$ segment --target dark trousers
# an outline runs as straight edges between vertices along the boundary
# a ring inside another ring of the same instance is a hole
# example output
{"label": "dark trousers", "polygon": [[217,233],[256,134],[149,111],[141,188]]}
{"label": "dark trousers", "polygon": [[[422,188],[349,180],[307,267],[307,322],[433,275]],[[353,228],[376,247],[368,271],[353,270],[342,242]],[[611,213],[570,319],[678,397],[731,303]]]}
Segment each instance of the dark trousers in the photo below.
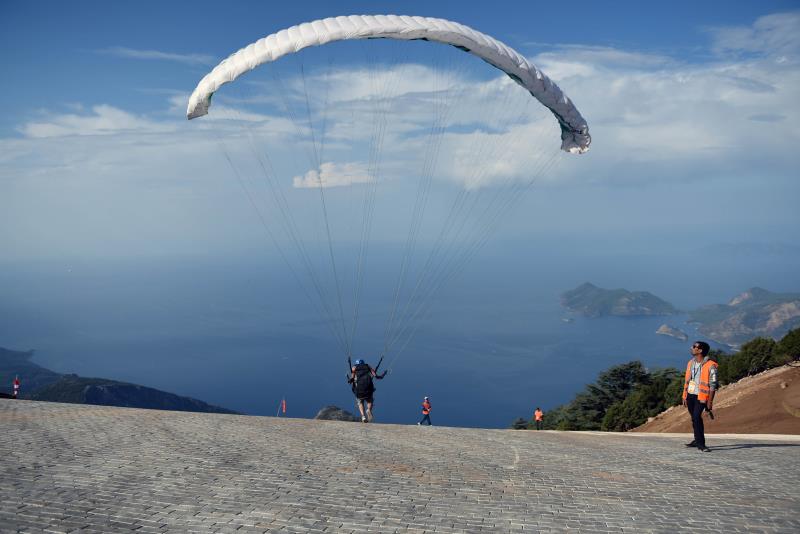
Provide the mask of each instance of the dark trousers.
{"label": "dark trousers", "polygon": [[427,421],[427,425],[432,425],[431,421],[430,414],[424,414],[423,418],[422,419],[419,423],[421,426],[421,424],[425,424]]}
{"label": "dark trousers", "polygon": [[696,395],[689,394],[687,397],[687,409],[691,416],[694,434],[694,440],[698,447],[705,447],[704,424],[702,418],[702,414],[706,407],[706,403],[699,402]]}
{"label": "dark trousers", "polygon": [[536,430],[542,430],[543,426],[543,422],[541,421],[535,421],[535,426]]}

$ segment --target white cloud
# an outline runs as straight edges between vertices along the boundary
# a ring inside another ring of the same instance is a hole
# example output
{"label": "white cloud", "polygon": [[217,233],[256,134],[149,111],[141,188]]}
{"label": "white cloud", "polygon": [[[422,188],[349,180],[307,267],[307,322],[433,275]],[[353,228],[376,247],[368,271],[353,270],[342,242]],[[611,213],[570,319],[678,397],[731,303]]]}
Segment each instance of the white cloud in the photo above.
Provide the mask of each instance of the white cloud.
{"label": "white cloud", "polygon": [[[635,51],[623,50],[606,46],[591,46],[571,44],[561,44],[557,45],[547,45],[547,48],[554,49],[560,53],[569,52],[569,58],[577,64],[589,65],[598,64],[609,66],[618,65],[626,67],[653,68],[677,64],[676,60],[668,56]],[[547,53],[543,53],[538,57],[547,57]],[[533,44],[542,45],[539,43],[527,43]],[[555,73],[547,73],[550,75]]]}
{"label": "white cloud", "polygon": [[[199,124],[214,121],[234,121],[244,123],[252,123],[265,122],[274,119],[266,114],[250,112],[244,109],[219,104],[213,106],[213,115],[201,117],[199,120],[195,119],[195,124]],[[189,94],[175,94],[169,98],[170,106],[170,113],[176,116],[185,118],[189,98]]]}
{"label": "white cloud", "polygon": [[[283,80],[282,87],[293,88],[284,97],[298,106],[293,112],[296,122],[307,128],[308,123],[305,93],[312,88],[317,90],[309,95],[317,145],[323,145],[320,137],[324,123],[324,152],[345,162],[363,158],[373,152],[377,172],[389,179],[404,179],[424,173],[433,173],[433,177],[474,189],[509,179],[528,179],[543,153],[554,154],[560,143],[557,123],[550,113],[508,77],[496,71],[492,78],[480,80],[468,71],[440,69],[414,64],[401,64],[377,73],[357,68],[306,76],[306,86],[294,79]],[[266,84],[259,88],[268,95],[274,93],[276,88]],[[327,97],[327,105],[322,105],[321,92]]]}
{"label": "white cloud", "polygon": [[[619,169],[619,162],[647,162],[667,165],[653,167],[644,175],[629,178],[646,182],[649,177],[672,175],[678,179],[687,174],[702,175],[723,174],[735,179],[737,174],[759,172],[751,169],[753,160],[777,161],[792,153],[800,138],[800,133],[794,125],[800,120],[800,109],[797,104],[796,89],[800,84],[800,69],[795,61],[800,24],[797,14],[763,16],[748,28],[715,29],[711,34],[716,40],[710,45],[717,51],[745,50],[764,52],[743,58],[730,56],[703,63],[665,61],[658,55],[650,63],[635,53],[629,62],[621,61],[627,54],[613,55],[606,59],[593,48],[565,47],[536,56],[533,61],[555,79],[576,104],[588,121],[593,138],[592,149],[584,160],[591,160],[592,177],[631,175]],[[567,163],[568,170],[579,164]]]}
{"label": "white cloud", "polygon": [[320,165],[319,170],[314,169],[310,170],[303,175],[293,177],[292,182],[294,188],[317,188],[321,187],[326,188],[348,186],[353,184],[373,182],[373,180],[366,165],[358,162],[342,163],[325,162]]}
{"label": "white cloud", "polygon": [[217,61],[213,56],[202,54],[183,54],[159,51],[155,50],[142,50],[123,47],[112,47],[98,52],[118,57],[134,59],[178,62],[190,65],[212,65]]}
{"label": "white cloud", "polygon": [[17,129],[24,135],[31,138],[54,137],[60,137],[78,135],[108,135],[116,133],[133,131],[150,132],[165,132],[174,129],[169,125],[143,118],[109,105],[98,105],[92,107],[90,113],[78,114],[74,113],[62,114],[46,112],[40,120],[32,121],[22,125]]}
{"label": "white cloud", "polygon": [[708,29],[714,39],[713,50],[719,54],[756,53],[779,58],[787,55],[794,56],[794,60],[798,60],[796,56],[800,48],[800,11],[784,13],[772,14],[760,17],[750,26],[722,27]]}
{"label": "white cloud", "polygon": [[[360,101],[374,104],[376,98],[394,99],[414,95],[421,97],[446,91],[462,84],[465,79],[454,71],[432,69],[428,66],[408,63],[378,70],[348,69],[315,78],[313,83],[330,85],[329,98],[332,103]],[[297,88],[296,82],[293,86]]]}

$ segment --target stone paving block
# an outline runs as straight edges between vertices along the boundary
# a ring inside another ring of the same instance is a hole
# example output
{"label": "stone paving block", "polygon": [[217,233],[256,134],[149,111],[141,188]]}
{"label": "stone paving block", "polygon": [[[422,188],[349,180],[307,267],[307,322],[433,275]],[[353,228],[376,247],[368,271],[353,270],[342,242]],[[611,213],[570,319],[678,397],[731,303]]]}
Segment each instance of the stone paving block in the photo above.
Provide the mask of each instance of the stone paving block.
{"label": "stone paving block", "polygon": [[[142,534],[201,532],[239,533],[276,532],[628,532],[722,531],[729,532],[799,532],[800,443],[796,440],[762,442],[746,437],[709,439],[713,454],[699,455],[683,448],[683,438],[579,433],[530,432],[432,427],[422,435],[416,426],[380,425],[157,411],[6,400],[0,399],[0,423],[13,440],[0,442],[0,479],[11,482],[0,486],[0,532],[138,532]],[[714,490],[714,507],[695,507],[687,497],[693,481],[700,479]]]}

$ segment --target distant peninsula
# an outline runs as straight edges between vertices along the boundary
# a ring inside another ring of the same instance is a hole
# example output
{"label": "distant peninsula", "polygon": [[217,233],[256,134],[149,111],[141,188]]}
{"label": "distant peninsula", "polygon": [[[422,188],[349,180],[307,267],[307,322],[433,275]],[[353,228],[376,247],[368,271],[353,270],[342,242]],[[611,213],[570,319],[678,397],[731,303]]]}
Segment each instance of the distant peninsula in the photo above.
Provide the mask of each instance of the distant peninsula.
{"label": "distant peninsula", "polygon": [[135,384],[100,378],[91,378],[81,377],[75,374],[60,374],[40,366],[30,361],[34,351],[17,351],[0,348],[0,392],[10,393],[12,381],[18,375],[21,382],[21,399],[86,404],[211,413],[221,413],[234,414],[238,412],[209,404],[202,401]]}
{"label": "distant peninsula", "polygon": [[678,313],[677,309],[671,304],[648,292],[640,291],[629,291],[625,289],[604,289],[587,282],[561,295],[561,304],[569,310],[587,317],[618,316],[644,316],[667,315]]}
{"label": "distant peninsula", "polygon": [[688,341],[688,336],[686,333],[679,329],[666,324],[662,324],[656,331],[656,334],[663,335],[675,338],[682,341]]}
{"label": "distant peninsula", "polygon": [[790,330],[800,327],[800,293],[774,293],[759,287],[754,287],[738,295],[726,304],[717,304],[705,306],[690,312],[690,320],[699,324],[698,331],[712,340],[732,346],[738,346],[756,336],[770,337],[774,339],[780,338]]}

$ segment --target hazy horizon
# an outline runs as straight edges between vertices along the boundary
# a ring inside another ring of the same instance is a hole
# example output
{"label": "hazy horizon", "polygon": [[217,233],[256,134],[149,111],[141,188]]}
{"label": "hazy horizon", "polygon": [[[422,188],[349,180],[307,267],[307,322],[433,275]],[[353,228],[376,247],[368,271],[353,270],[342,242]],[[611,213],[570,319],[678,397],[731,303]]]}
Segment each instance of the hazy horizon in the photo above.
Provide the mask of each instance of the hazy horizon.
{"label": "hazy horizon", "polygon": [[[244,254],[241,259],[229,257],[104,261],[37,264],[36,268],[3,265],[0,346],[16,350],[36,349],[34,361],[53,370],[138,383],[252,414],[269,415],[282,396],[288,399],[290,416],[311,417],[328,403],[351,409],[351,394],[344,380],[346,360],[330,333],[297,288],[284,264],[268,262],[269,256]],[[649,291],[686,311],[705,304],[724,303],[749,287],[759,286],[774,292],[798,292],[800,254],[778,253],[765,269],[763,257],[709,256],[700,270],[676,255],[599,254],[542,246],[537,251],[518,245],[499,267],[495,255],[508,246],[489,244],[473,263],[437,297],[425,322],[393,364],[388,380],[379,383],[377,410],[383,422],[414,422],[418,395],[429,395],[437,400],[437,424],[502,427],[539,405],[546,410],[567,401],[608,366],[640,358],[648,367],[680,367],[687,357],[687,343],[655,334],[655,329],[664,322],[694,335],[685,315],[637,318],[579,318],[568,324],[561,319],[574,316],[558,304],[559,294],[587,281],[602,287]],[[375,364],[394,280],[377,267],[363,302],[363,317],[353,352]]]}

